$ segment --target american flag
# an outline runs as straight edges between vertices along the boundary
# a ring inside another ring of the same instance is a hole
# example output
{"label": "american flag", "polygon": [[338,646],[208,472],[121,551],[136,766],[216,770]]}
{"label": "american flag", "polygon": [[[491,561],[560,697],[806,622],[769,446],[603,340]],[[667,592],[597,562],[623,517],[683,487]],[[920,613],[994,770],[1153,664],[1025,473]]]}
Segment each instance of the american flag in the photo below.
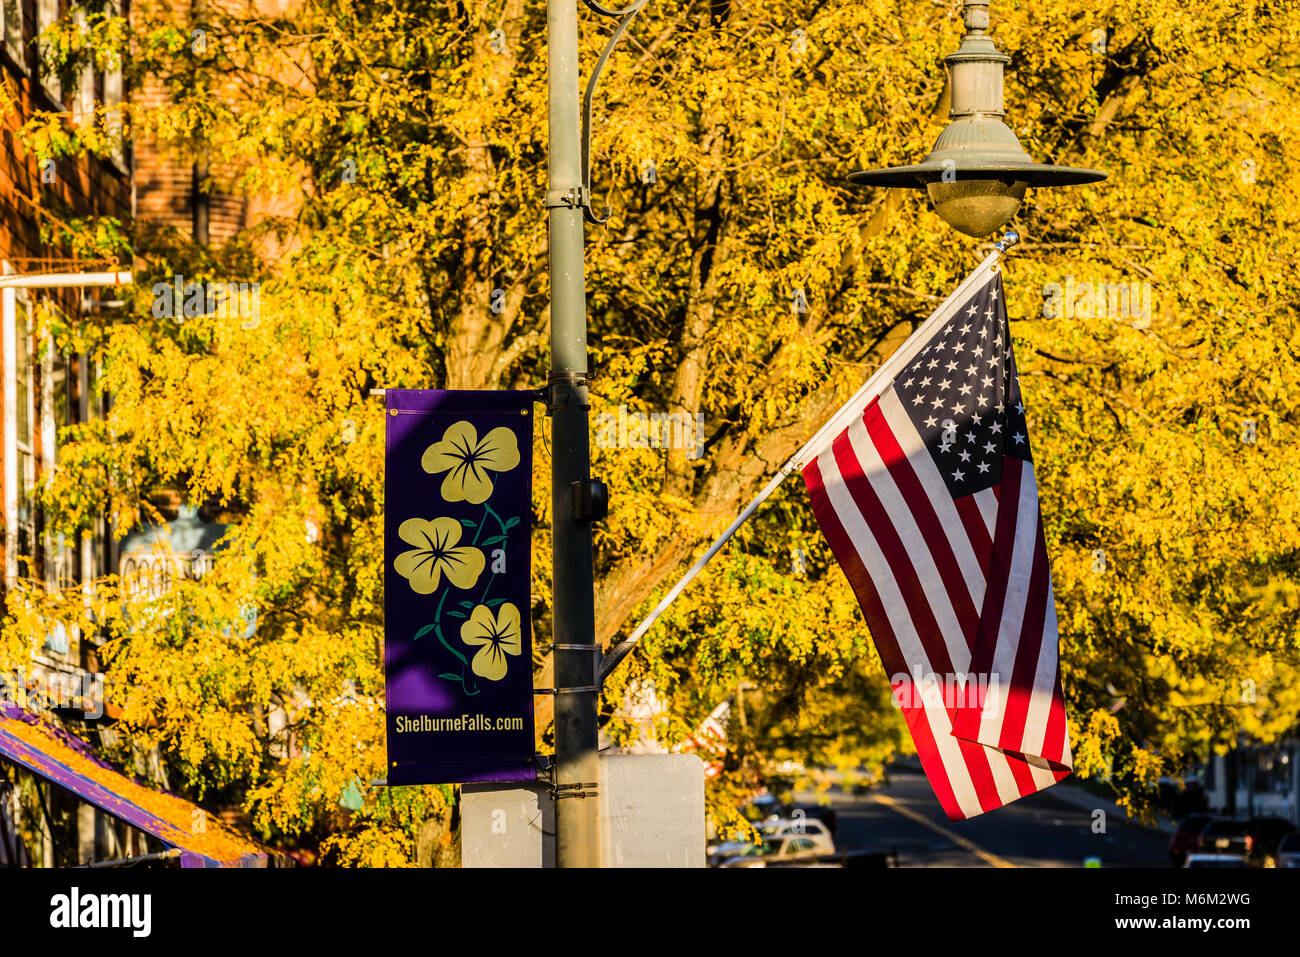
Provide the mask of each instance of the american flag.
{"label": "american flag", "polygon": [[983,813],[1054,784],[1070,773],[1071,759],[1059,671],[1057,619],[1024,408],[995,257],[989,257],[900,350],[893,380],[806,460],[803,474],[818,522],[859,601],[930,784],[949,818],[955,821]]}

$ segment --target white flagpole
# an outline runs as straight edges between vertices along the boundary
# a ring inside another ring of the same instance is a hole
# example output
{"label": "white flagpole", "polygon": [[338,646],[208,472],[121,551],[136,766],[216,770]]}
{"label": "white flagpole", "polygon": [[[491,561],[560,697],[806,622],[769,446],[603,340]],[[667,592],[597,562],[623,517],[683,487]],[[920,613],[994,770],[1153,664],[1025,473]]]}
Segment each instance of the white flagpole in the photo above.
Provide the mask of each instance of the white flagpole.
{"label": "white flagpole", "polygon": [[934,329],[951,319],[956,306],[966,298],[971,289],[985,284],[1005,251],[1019,242],[1019,235],[1009,230],[993,250],[885,362],[866,382],[780,469],[767,484],[626,639],[616,644],[604,655],[599,670],[598,681],[601,685],[661,615],[767,498],[781,485],[791,472],[801,468],[811,456],[818,453],[826,442],[843,430],[905,367]]}

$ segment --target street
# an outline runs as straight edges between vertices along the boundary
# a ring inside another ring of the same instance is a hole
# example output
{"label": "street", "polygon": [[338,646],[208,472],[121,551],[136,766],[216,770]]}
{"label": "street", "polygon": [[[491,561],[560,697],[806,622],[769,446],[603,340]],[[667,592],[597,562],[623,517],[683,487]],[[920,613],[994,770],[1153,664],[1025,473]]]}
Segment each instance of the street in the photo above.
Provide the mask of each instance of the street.
{"label": "street", "polygon": [[1103,867],[1168,867],[1168,836],[1107,815],[1104,833],[1092,833],[1092,812],[1055,797],[1050,789],[970,820],[953,823],[948,822],[923,775],[917,770],[894,768],[890,773],[889,784],[858,796],[833,787],[829,794],[831,806],[838,810],[838,846],[845,850],[879,850],[897,847],[900,867],[1082,867],[1086,858],[1099,857]]}

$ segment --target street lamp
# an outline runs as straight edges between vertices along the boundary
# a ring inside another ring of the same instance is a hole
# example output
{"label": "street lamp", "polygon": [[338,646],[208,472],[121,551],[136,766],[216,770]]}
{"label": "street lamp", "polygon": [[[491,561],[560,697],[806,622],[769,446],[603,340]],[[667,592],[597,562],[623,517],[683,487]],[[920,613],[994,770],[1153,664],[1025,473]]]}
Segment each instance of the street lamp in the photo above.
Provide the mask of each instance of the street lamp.
{"label": "street lamp", "polygon": [[1003,67],[1011,58],[997,50],[987,32],[989,25],[988,0],[964,0],[964,21],[967,32],[957,50],[944,59],[950,74],[951,99],[950,122],[938,138],[931,152],[918,165],[854,172],[847,179],[857,185],[925,189],[937,214],[953,227],[970,236],[983,237],[1007,224],[1019,209],[1027,188],[1075,185],[1103,180],[1107,174],[1101,171],[1034,163],[1003,119]]}

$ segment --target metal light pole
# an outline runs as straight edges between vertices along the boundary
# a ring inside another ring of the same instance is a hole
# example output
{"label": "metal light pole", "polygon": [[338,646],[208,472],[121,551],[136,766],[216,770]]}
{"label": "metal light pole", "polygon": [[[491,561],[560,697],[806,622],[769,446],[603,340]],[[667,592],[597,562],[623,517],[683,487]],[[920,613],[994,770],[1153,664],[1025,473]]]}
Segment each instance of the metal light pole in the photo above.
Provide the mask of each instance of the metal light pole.
{"label": "metal light pole", "polygon": [[555,693],[554,722],[555,743],[556,857],[558,867],[600,867],[601,861],[599,801],[596,657],[594,618],[592,520],[589,448],[583,218],[588,196],[583,174],[582,128],[580,123],[578,25],[576,0],[549,0],[548,7],[549,159],[548,217],[551,296],[551,362],[549,402],[552,425],[553,626]]}

